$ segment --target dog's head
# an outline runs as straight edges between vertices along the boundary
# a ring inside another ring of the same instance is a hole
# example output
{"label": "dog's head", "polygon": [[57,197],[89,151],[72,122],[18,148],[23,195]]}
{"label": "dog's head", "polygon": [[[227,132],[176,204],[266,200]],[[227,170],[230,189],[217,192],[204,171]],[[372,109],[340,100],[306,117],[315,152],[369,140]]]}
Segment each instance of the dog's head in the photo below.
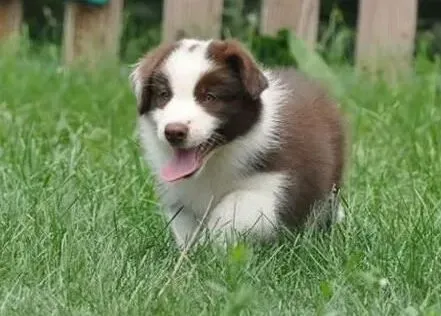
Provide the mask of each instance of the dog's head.
{"label": "dog's head", "polygon": [[217,41],[201,41],[187,39],[169,44],[164,44],[154,49],[141,59],[131,76],[137,100],[139,116],[154,125],[158,140],[173,148],[173,157],[162,166],[161,175],[164,180],[170,182],[192,176],[205,164],[215,149],[247,133],[259,119],[261,111],[260,95],[268,86],[267,80],[250,54],[235,40]]}

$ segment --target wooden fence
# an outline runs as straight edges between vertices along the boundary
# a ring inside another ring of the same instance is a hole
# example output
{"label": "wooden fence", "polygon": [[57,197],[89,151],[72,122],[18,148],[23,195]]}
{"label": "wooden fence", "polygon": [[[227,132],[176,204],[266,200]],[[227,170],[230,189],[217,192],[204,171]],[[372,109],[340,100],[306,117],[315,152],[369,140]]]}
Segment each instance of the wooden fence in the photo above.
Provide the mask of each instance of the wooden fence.
{"label": "wooden fence", "polygon": [[[373,68],[388,66],[407,67],[412,59],[416,31],[417,15],[417,0],[359,0],[356,54],[357,66]],[[65,10],[63,51],[65,63],[70,63],[79,58],[96,59],[105,52],[116,57],[118,52],[122,21],[123,0],[108,0],[106,5],[95,6],[73,1],[66,3]],[[162,15],[163,40],[172,40],[180,36],[220,37],[224,0],[164,0],[164,8]],[[294,31],[313,50],[317,38],[319,18],[320,0],[262,0],[260,31],[265,34],[273,34],[283,27]],[[0,38],[19,33],[22,17],[22,0],[0,0]]]}

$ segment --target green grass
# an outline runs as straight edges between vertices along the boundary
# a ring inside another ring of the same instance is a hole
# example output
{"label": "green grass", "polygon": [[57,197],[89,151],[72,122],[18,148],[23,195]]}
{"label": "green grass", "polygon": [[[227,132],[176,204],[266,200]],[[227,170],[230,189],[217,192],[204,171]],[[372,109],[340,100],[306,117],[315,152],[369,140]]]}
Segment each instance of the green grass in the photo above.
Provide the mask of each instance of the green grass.
{"label": "green grass", "polygon": [[418,74],[392,88],[379,81],[373,83],[340,69],[336,71],[347,92],[343,105],[352,126],[351,166],[344,194],[348,204],[347,220],[328,235],[304,233],[269,247],[240,246],[223,253],[207,247],[191,253],[166,288],[179,254],[160,214],[148,171],[141,158],[135,134],[135,106],[125,70],[110,68],[89,72],[78,70],[64,71],[50,58],[2,55],[0,62],[0,315],[335,315],[439,315],[441,311],[441,107],[439,67],[423,60],[417,63]]}

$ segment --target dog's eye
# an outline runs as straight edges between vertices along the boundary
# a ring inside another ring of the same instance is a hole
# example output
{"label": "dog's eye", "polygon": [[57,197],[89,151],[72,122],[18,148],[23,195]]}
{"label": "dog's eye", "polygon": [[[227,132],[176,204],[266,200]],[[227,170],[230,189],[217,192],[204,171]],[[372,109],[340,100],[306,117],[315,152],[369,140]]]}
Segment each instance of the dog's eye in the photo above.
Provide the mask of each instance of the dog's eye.
{"label": "dog's eye", "polygon": [[165,100],[169,98],[170,94],[167,90],[162,90],[164,91],[159,91],[158,95],[160,99],[161,98],[163,100]]}
{"label": "dog's eye", "polygon": [[207,102],[211,102],[215,100],[216,100],[216,96],[215,95],[211,93],[207,93],[205,96],[205,101]]}

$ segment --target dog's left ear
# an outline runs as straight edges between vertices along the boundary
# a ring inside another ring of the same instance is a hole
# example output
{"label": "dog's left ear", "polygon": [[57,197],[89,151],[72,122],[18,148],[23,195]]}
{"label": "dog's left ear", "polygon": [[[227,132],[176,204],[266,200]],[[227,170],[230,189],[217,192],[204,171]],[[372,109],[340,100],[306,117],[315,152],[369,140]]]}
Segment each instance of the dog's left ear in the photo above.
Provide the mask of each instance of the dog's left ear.
{"label": "dog's left ear", "polygon": [[143,114],[150,110],[151,88],[149,83],[154,72],[162,62],[176,47],[176,45],[172,43],[166,43],[157,47],[150,51],[143,57],[139,60],[130,76],[130,80],[132,85],[132,88],[136,96],[138,105],[138,113]]}
{"label": "dog's left ear", "polygon": [[268,81],[258,66],[251,54],[236,40],[229,39],[224,41],[216,40],[211,43],[209,49],[209,58],[221,63],[225,63],[235,71],[238,73],[245,87],[250,95],[254,99],[258,99],[260,95],[268,86]]}

